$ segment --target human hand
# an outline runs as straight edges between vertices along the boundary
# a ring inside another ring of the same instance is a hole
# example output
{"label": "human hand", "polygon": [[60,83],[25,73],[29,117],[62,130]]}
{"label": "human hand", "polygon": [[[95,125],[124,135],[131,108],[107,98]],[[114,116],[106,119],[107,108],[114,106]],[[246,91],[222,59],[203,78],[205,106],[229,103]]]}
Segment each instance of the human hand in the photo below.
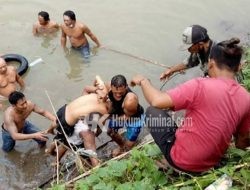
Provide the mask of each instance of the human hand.
{"label": "human hand", "polygon": [[141,82],[146,79],[143,75],[135,75],[130,82],[130,86],[132,86],[133,87],[137,85],[141,85]]}
{"label": "human hand", "polygon": [[38,140],[45,141],[49,140],[48,139],[47,135],[46,137],[44,130],[43,132],[37,132],[33,134],[34,138]]}
{"label": "human hand", "polygon": [[105,87],[105,85],[103,81],[99,75],[96,75],[95,80],[95,82],[94,87],[95,85],[98,89],[103,90]]}
{"label": "human hand", "polygon": [[56,120],[54,120],[48,129],[43,132],[46,134],[50,134],[54,135],[55,134],[54,129],[56,128],[57,124],[56,125]]}
{"label": "human hand", "polygon": [[69,48],[65,47],[63,49],[66,56],[70,54],[70,52]]}
{"label": "human hand", "polygon": [[101,89],[98,88],[95,92],[96,92],[98,99],[102,101],[103,102],[105,102],[106,101],[108,97],[107,98],[108,94],[108,93],[106,89],[107,88]]}
{"label": "human hand", "polygon": [[171,68],[167,68],[160,76],[160,79],[161,81],[168,80],[170,76],[174,73]]}

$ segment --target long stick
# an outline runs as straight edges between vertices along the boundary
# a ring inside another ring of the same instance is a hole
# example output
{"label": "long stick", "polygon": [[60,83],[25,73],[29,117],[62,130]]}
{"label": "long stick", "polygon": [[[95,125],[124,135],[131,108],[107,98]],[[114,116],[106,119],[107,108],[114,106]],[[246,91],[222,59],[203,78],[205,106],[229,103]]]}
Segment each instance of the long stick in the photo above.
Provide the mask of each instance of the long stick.
{"label": "long stick", "polygon": [[56,159],[57,173],[57,186],[59,183],[59,155],[57,143],[57,140],[55,140],[56,151],[57,153]]}
{"label": "long stick", "polygon": [[45,92],[49,100],[54,113],[58,121],[59,125],[61,128],[68,144],[70,148],[74,154],[77,154],[75,150],[74,152],[74,150],[69,142],[68,138],[60,121],[60,120],[57,115],[54,107],[50,97],[46,89]]}
{"label": "long stick", "polygon": [[[52,107],[54,113],[58,121],[59,125],[61,128],[68,144],[72,152],[74,153],[78,160],[80,160],[80,157],[76,151],[75,152],[71,145],[66,134],[62,125],[57,115],[54,107],[50,97],[46,89],[45,92],[49,100]],[[83,166],[81,162],[79,162],[80,166],[80,168],[83,168]]]}
{"label": "long stick", "polygon": [[165,65],[157,62],[157,61],[150,60],[143,57],[138,56],[125,52],[124,52],[117,50],[107,47],[101,47],[102,49],[114,52],[120,54],[128,56],[142,61],[153,64],[159,66],[166,68],[169,67]]}

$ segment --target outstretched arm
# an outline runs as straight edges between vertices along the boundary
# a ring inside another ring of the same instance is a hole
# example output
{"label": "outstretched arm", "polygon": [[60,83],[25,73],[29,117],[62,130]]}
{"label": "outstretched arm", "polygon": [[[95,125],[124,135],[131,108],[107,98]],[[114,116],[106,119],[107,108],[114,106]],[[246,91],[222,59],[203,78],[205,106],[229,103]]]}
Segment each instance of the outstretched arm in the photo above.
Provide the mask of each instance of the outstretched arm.
{"label": "outstretched arm", "polygon": [[179,72],[183,70],[187,69],[187,68],[186,64],[182,63],[181,64],[175,65],[166,69],[160,76],[160,80],[168,80],[168,78],[176,72]]}
{"label": "outstretched arm", "polygon": [[47,139],[46,135],[42,132],[38,132],[31,134],[27,134],[19,133],[17,129],[17,127],[12,116],[7,112],[6,111],[4,118],[4,123],[5,127],[8,131],[13,139],[16,140],[22,140],[35,139],[39,140],[46,141]]}
{"label": "outstretched arm", "polygon": [[33,111],[45,117],[53,122],[57,121],[56,120],[56,117],[51,113],[50,112],[45,110],[41,108],[36,105],[34,105]]}
{"label": "outstretched arm", "polygon": [[171,108],[174,106],[171,98],[166,92],[162,92],[151,85],[150,81],[148,79],[141,75],[137,75],[132,79],[131,84],[131,86],[140,85],[144,95],[144,96],[148,103],[152,106],[163,109],[166,108]]}
{"label": "outstretched arm", "polygon": [[97,47],[100,47],[101,46],[99,40],[97,38],[91,31],[87,26],[84,26],[84,32],[96,43]]}

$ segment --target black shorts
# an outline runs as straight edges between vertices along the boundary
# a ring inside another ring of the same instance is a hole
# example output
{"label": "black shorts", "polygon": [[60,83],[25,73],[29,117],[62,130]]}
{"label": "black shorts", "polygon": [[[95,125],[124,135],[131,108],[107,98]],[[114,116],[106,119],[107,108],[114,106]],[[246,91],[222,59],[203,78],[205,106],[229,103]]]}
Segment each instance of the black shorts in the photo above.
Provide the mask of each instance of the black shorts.
{"label": "black shorts", "polygon": [[170,155],[171,149],[175,141],[175,133],[177,129],[178,128],[176,124],[172,119],[170,115],[168,114],[166,110],[158,109],[153,107],[149,107],[146,112],[146,123],[155,142],[158,146],[170,165],[175,168],[179,170],[184,171],[175,165]]}
{"label": "black shorts", "polygon": [[[57,129],[57,135],[56,133],[55,139],[59,140],[64,143],[64,141],[66,145],[67,143],[65,142],[67,142],[60,125],[61,124],[67,136],[72,136],[72,135],[74,131],[74,126],[72,126],[68,125],[68,124],[65,119],[65,115],[66,103],[64,106],[60,108],[57,112],[57,116],[59,120],[59,121],[57,119],[57,126],[56,131]],[[60,123],[58,122],[60,121]]]}

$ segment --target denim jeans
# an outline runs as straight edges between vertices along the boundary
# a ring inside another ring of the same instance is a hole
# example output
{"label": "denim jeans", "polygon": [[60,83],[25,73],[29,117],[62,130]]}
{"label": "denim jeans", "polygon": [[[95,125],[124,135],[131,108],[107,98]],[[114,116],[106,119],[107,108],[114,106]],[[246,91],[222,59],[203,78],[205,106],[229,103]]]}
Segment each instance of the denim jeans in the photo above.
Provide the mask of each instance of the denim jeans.
{"label": "denim jeans", "polygon": [[79,47],[71,47],[74,49],[78,51],[80,51],[81,54],[84,59],[84,61],[88,62],[90,57],[91,52],[90,54],[90,48],[89,43],[86,44]]}
{"label": "denim jeans", "polygon": [[[9,132],[2,128],[2,137],[3,143],[2,148],[5,152],[9,152],[10,151],[14,148],[15,144],[15,141],[11,136]],[[22,133],[25,134],[31,134],[41,131],[31,123],[29,121],[25,121]],[[46,144],[46,141],[36,140],[38,139],[32,139],[34,140],[39,144],[42,146]]]}
{"label": "denim jeans", "polygon": [[136,141],[140,133],[141,129],[144,125],[145,115],[143,114],[139,117],[131,118],[126,121],[120,120],[120,121],[118,120],[110,119],[108,127],[113,129],[116,132],[118,132],[118,129],[125,127],[127,128],[126,137],[127,140],[132,141]]}

